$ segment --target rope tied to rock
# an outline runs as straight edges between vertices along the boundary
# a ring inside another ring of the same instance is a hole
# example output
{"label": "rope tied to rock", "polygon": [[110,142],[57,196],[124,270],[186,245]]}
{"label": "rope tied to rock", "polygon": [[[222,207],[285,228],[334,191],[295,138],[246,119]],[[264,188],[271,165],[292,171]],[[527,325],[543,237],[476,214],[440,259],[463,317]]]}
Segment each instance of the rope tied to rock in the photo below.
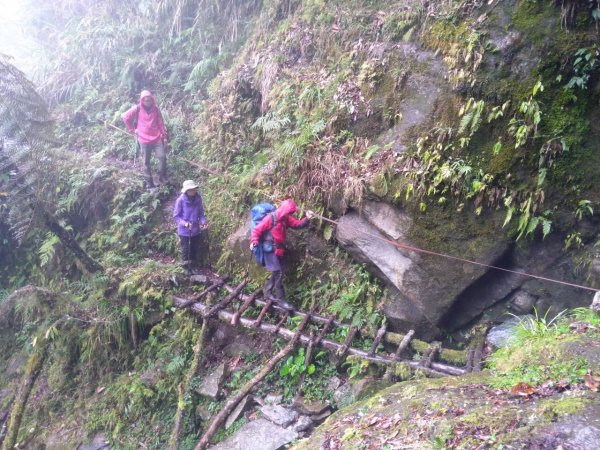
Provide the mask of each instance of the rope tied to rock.
{"label": "rope tied to rock", "polygon": [[[355,228],[355,230],[365,235],[391,245],[399,249],[415,252],[448,259],[487,268],[501,271],[517,275],[568,286],[593,292],[600,293],[598,289],[587,286],[551,278],[533,274],[522,271],[513,270],[460,257],[440,252],[437,252],[401,243],[395,241],[361,229]],[[336,226],[340,226],[340,222],[315,214],[314,217]]]}

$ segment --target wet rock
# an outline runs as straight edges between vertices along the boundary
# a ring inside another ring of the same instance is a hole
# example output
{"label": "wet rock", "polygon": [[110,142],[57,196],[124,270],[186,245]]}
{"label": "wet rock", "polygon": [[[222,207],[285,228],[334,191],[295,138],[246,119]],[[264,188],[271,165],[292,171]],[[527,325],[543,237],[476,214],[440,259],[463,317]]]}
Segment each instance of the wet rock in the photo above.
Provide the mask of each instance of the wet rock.
{"label": "wet rock", "polygon": [[318,415],[316,415],[310,416],[310,419],[314,422],[312,423],[318,424],[322,422],[328,417],[332,414],[331,410],[327,410],[322,413]]}
{"label": "wet rock", "polygon": [[234,341],[226,346],[223,350],[224,353],[229,356],[234,357],[241,355],[247,355],[255,351],[255,348],[251,347],[251,346],[244,342],[238,341]]}
{"label": "wet rock", "polygon": [[208,408],[206,404],[202,403],[196,407],[196,411],[195,412],[197,417],[201,419],[203,422],[207,422],[211,419],[212,415]]}
{"label": "wet rock", "polygon": [[518,314],[525,314],[530,313],[533,309],[535,305],[537,298],[527,292],[523,291],[518,291],[514,296],[511,301],[511,308]]}
{"label": "wet rock", "polygon": [[590,307],[593,311],[598,312],[600,312],[600,291],[597,291],[594,296],[592,303]]}
{"label": "wet rock", "polygon": [[254,402],[252,397],[248,395],[241,400],[236,407],[228,417],[225,424],[225,428],[228,429],[232,426],[234,422],[240,418],[244,413]]}
{"label": "wet rock", "polygon": [[265,419],[261,418],[250,422],[241,427],[234,435],[217,445],[208,448],[212,450],[278,450],[283,446],[294,440],[298,437],[298,433],[291,429],[285,429]]}
{"label": "wet rock", "polygon": [[297,422],[293,427],[293,430],[297,432],[302,432],[310,430],[313,426],[313,421],[307,416],[300,416],[300,417]]}
{"label": "wet rock", "polygon": [[285,427],[289,426],[292,423],[298,418],[298,413],[291,409],[286,408],[280,405],[264,405],[260,410],[264,417],[275,424]]}
{"label": "wet rock", "polygon": [[[496,228],[497,217],[489,217],[487,226],[471,223],[464,217],[444,217],[427,224],[429,228],[416,231],[415,218],[405,211],[385,203],[366,202],[362,215],[352,212],[342,217],[336,230],[338,242],[358,261],[366,263],[370,270],[386,282],[392,294],[391,299],[384,305],[384,311],[395,327],[411,328],[432,334],[436,331],[431,325],[438,325],[463,291],[487,271],[483,268],[467,264],[449,264],[446,259],[399,249],[393,245],[373,237],[396,240],[404,244],[436,251],[443,251],[490,264],[495,263],[509,248],[508,238],[499,238]],[[444,241],[435,246],[432,236],[445,236]],[[467,310],[463,313],[469,320],[474,316]],[[501,291],[500,296],[507,294]]]}
{"label": "wet rock", "polygon": [[264,399],[265,404],[278,405],[282,403],[283,399],[283,395],[269,394]]}
{"label": "wet rock", "polygon": [[148,369],[140,375],[140,380],[145,387],[154,388],[161,379],[161,372],[155,368]]}
{"label": "wet rock", "polygon": [[527,317],[534,317],[532,316],[522,316],[518,317],[512,317],[506,321],[499,325],[492,327],[489,331],[486,338],[487,342],[488,343],[497,348],[503,348],[509,346],[513,342],[515,334],[515,330],[521,323],[521,321]]}
{"label": "wet rock", "polygon": [[339,377],[335,376],[333,376],[328,380],[327,385],[327,391],[334,391],[340,387],[342,383],[342,381]]}
{"label": "wet rock", "polygon": [[315,415],[319,415],[326,411],[330,409],[329,403],[321,401],[313,401],[307,400],[303,397],[297,397],[294,401],[293,406],[295,410],[302,414],[308,415],[310,416]]}
{"label": "wet rock", "polygon": [[215,370],[205,377],[203,379],[201,384],[197,390],[199,394],[209,397],[216,400],[219,396],[222,385],[229,373],[228,367],[226,363],[221,363]]}
{"label": "wet rock", "polygon": [[206,284],[209,280],[209,278],[205,275],[191,275],[189,278],[192,283],[199,284]]}
{"label": "wet rock", "polygon": [[354,402],[354,398],[351,387],[350,383],[347,382],[336,389],[333,395],[334,401],[338,408],[342,408],[347,406]]}
{"label": "wet rock", "polygon": [[101,433],[94,436],[89,443],[82,444],[76,448],[78,450],[101,450],[109,448],[109,442],[104,434]]}

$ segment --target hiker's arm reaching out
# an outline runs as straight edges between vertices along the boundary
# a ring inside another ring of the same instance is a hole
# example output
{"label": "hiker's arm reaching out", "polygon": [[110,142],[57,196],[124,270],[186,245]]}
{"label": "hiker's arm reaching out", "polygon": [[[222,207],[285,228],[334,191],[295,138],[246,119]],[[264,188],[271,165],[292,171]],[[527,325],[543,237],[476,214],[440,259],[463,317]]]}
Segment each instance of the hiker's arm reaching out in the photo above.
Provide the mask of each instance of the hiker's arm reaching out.
{"label": "hiker's arm reaching out", "polygon": [[126,127],[132,134],[135,133],[134,122],[134,118],[136,117],[137,113],[137,105],[134,105],[134,106],[124,113],[122,117]]}

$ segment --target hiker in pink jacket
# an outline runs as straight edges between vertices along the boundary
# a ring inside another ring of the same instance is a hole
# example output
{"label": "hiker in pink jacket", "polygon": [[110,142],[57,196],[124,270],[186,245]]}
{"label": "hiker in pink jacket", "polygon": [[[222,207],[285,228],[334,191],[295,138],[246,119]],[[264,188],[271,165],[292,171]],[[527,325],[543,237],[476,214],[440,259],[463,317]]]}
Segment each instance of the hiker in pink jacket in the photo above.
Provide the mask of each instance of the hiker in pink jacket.
{"label": "hiker in pink jacket", "polygon": [[130,132],[135,134],[144,158],[145,164],[146,187],[154,188],[154,183],[151,170],[151,154],[154,149],[159,162],[159,183],[163,184],[167,182],[166,173],[166,145],[168,137],[160,109],[156,106],[154,97],[150,91],[146,90],[141,92],[139,104],[132,107],[123,115],[123,119],[127,128]]}

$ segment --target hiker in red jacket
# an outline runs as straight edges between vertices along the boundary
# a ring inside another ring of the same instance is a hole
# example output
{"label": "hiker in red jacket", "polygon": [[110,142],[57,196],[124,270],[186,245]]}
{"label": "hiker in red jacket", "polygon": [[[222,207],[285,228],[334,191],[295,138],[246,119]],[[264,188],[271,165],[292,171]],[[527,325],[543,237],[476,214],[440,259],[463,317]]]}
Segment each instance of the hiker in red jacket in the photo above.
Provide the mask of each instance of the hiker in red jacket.
{"label": "hiker in red jacket", "polygon": [[154,149],[159,162],[159,183],[163,184],[167,182],[166,173],[166,145],[168,140],[168,136],[160,109],[156,106],[154,97],[150,91],[146,90],[141,92],[139,104],[134,106],[124,113],[122,117],[128,130],[135,134],[144,158],[145,164],[146,188],[154,188],[154,183],[151,170],[151,154]]}
{"label": "hiker in red jacket", "polygon": [[309,221],[315,214],[310,210],[306,212],[306,218],[299,220],[292,216],[296,211],[296,206],[293,200],[285,200],[275,212],[275,225],[272,214],[267,214],[261,222],[252,230],[250,242],[250,248],[251,250],[263,240],[272,240],[274,248],[274,252],[264,252],[266,270],[272,274],[266,282],[263,289],[264,295],[266,299],[270,298],[281,307],[288,310],[293,310],[293,308],[285,299],[285,293],[283,284],[284,252],[284,246],[286,235],[286,229],[289,227],[296,229],[306,227]]}

